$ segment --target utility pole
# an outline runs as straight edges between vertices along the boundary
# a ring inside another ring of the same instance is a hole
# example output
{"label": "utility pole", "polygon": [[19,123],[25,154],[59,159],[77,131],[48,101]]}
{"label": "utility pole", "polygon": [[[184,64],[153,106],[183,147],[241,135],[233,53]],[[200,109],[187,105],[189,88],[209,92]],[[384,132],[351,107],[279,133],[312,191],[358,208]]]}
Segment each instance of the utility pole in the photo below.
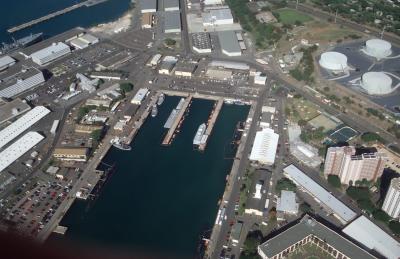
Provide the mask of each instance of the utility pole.
{"label": "utility pole", "polygon": [[336,9],[334,22],[336,25],[337,21],[338,9]]}
{"label": "utility pole", "polygon": [[386,27],[386,25],[385,25],[382,30],[380,34],[380,38],[383,39],[384,32]]}
{"label": "utility pole", "polygon": [[296,11],[298,8],[299,0],[296,0]]}

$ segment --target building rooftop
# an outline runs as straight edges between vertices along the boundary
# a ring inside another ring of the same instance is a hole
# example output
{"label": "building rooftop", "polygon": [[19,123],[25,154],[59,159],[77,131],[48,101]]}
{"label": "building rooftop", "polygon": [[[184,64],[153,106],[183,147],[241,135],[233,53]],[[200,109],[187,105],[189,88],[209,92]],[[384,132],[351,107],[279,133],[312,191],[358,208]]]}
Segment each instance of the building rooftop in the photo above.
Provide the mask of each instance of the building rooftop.
{"label": "building rooftop", "polygon": [[165,0],[163,1],[164,9],[166,10],[170,8],[179,8],[179,0]]}
{"label": "building rooftop", "polygon": [[227,52],[232,53],[241,53],[241,49],[237,39],[236,34],[234,31],[220,31],[219,33],[218,31],[218,36],[221,47],[221,48]]}
{"label": "building rooftop", "polygon": [[17,116],[25,112],[30,110],[31,108],[27,103],[18,98],[17,98],[1,106],[0,107],[0,124]]}
{"label": "building rooftop", "polygon": [[211,42],[209,33],[203,32],[199,32],[201,33],[195,33],[191,34],[192,41],[193,47],[194,47],[200,50],[211,50],[212,46],[211,47]]}
{"label": "building rooftop", "polygon": [[266,128],[257,132],[255,138],[250,156],[250,160],[257,161],[263,164],[273,164],[275,160],[276,152],[279,138],[278,134],[274,133],[274,129]]}
{"label": "building rooftop", "polygon": [[349,258],[361,258],[365,259],[370,258],[377,258],[372,255],[346,238],[308,215],[303,216],[296,224],[268,240],[259,246],[259,248],[269,259],[275,255],[278,254],[294,244],[308,236],[315,236],[332,246],[337,250],[344,254]]}
{"label": "building rooftop", "polygon": [[345,227],[342,231],[349,236],[366,247],[379,253],[389,259],[398,259],[400,255],[400,243],[372,222],[367,218],[362,215]]}
{"label": "building rooftop", "polygon": [[294,165],[290,165],[283,169],[285,175],[295,182],[295,184],[306,190],[309,193],[316,199],[317,199],[322,203],[330,210],[344,223],[346,223],[355,218],[357,215],[356,213],[335,197],[329,192],[309,177],[295,166]]}
{"label": "building rooftop", "polygon": [[295,192],[283,190],[281,191],[281,195],[277,200],[277,208],[276,206],[277,211],[280,211],[290,213],[297,213],[298,211],[299,206],[297,202],[296,201],[296,196]]}
{"label": "building rooftop", "polygon": [[244,70],[249,70],[250,68],[250,66],[248,64],[240,62],[229,61],[225,61],[213,60],[207,65],[210,67],[223,67],[227,69]]}
{"label": "building rooftop", "polygon": [[3,74],[1,79],[0,80],[0,89],[3,89],[14,85],[19,81],[23,81],[36,75],[42,73],[40,70],[34,67],[28,67],[30,68],[25,68],[21,70],[15,71],[12,73]]}
{"label": "building rooftop", "polygon": [[165,15],[164,28],[165,31],[174,30],[181,30],[181,20],[180,11],[172,11],[170,12],[166,12]]}
{"label": "building rooftop", "polygon": [[5,67],[16,62],[16,60],[11,57],[6,55],[7,56],[0,57],[0,71],[2,67]]}
{"label": "building rooftop", "polygon": [[54,153],[56,155],[73,155],[82,156],[86,156],[88,152],[88,150],[87,148],[77,147],[66,147],[64,148],[55,148]]}
{"label": "building rooftop", "polygon": [[141,10],[156,10],[157,6],[157,0],[140,0],[140,4]]}
{"label": "building rooftop", "polygon": [[61,51],[65,49],[70,49],[70,47],[64,43],[62,42],[56,42],[58,43],[54,43],[47,47],[43,49],[37,51],[31,54],[30,57],[39,60],[44,59],[50,55]]}

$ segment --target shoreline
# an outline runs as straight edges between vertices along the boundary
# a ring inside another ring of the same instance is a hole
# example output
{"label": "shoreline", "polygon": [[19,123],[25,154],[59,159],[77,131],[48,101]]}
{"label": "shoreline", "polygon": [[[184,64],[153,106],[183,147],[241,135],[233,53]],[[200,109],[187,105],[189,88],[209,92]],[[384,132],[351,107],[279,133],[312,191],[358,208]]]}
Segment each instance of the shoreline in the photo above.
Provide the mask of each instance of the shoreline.
{"label": "shoreline", "polygon": [[125,31],[132,27],[134,14],[133,14],[135,7],[129,7],[129,9],[123,13],[120,17],[115,20],[105,23],[101,23],[88,28],[86,29],[92,33],[94,33],[103,34],[109,36]]}

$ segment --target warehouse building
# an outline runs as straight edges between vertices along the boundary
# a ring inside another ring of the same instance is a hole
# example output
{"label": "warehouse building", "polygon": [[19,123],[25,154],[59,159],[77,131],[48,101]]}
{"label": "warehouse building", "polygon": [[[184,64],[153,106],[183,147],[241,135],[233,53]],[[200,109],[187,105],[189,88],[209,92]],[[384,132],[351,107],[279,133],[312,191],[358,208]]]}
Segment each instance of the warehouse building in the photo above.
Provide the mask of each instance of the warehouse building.
{"label": "warehouse building", "polygon": [[163,62],[160,67],[158,71],[159,74],[169,75],[171,74],[173,69],[175,65],[175,63],[165,62]]}
{"label": "warehouse building", "polygon": [[70,161],[83,162],[87,161],[88,152],[88,148],[84,148],[79,147],[75,148],[57,148],[54,150],[53,157],[60,160],[65,161]]}
{"label": "warehouse building", "polygon": [[16,60],[9,56],[2,56],[4,57],[0,57],[0,71],[6,70],[8,68],[12,66],[16,63]]}
{"label": "warehouse building", "polygon": [[261,164],[270,165],[274,164],[276,153],[279,138],[278,134],[274,133],[274,129],[266,128],[257,132],[255,138],[249,160],[260,162]]}
{"label": "warehouse building", "polygon": [[296,201],[296,196],[295,192],[291,191],[283,190],[282,189],[280,197],[277,198],[277,204],[276,209],[278,213],[289,214],[295,215],[298,213],[299,205]]}
{"label": "warehouse building", "polygon": [[143,15],[142,13],[141,21],[141,25],[142,29],[149,29],[153,26],[152,25],[153,14],[149,13],[144,13]]}
{"label": "warehouse building", "polygon": [[141,12],[142,14],[147,13],[155,13],[157,10],[157,0],[140,0],[140,6]]}
{"label": "warehouse building", "polygon": [[218,80],[222,80],[222,81],[231,79],[232,77],[232,72],[231,70],[216,68],[212,68],[212,67],[207,69],[206,74],[207,77],[210,78]]}
{"label": "warehouse building", "polygon": [[1,106],[0,107],[0,124],[2,124],[7,121],[11,120],[20,115],[30,110],[31,108],[27,103],[18,98]]}
{"label": "warehouse building", "polygon": [[328,213],[333,213],[334,216],[340,220],[343,224],[347,223],[356,217],[357,215],[356,213],[335,197],[329,192],[313,180],[303,172],[293,165],[290,165],[283,169],[284,171],[284,175],[293,181],[299,188],[308,193],[328,211]]}
{"label": "warehouse building", "polygon": [[43,106],[38,106],[33,109],[8,126],[2,130],[0,132],[0,149],[2,148],[26,130],[33,126],[34,124],[43,118],[48,114],[50,113],[50,110],[49,110]]}
{"label": "warehouse building", "polygon": [[246,71],[250,70],[250,66],[248,64],[240,62],[229,61],[225,61],[213,60],[207,65],[210,67],[221,67],[227,69],[242,70]]}
{"label": "warehouse building", "polygon": [[32,61],[39,65],[43,66],[61,57],[70,53],[71,53],[70,47],[62,42],[57,42],[59,43],[54,43],[50,46],[48,47],[33,53],[29,56],[32,58]]}
{"label": "warehouse building", "polygon": [[197,67],[197,63],[191,62],[187,62],[181,61],[176,64],[174,73],[175,73],[176,76],[187,77],[192,77]]}
{"label": "warehouse building", "polygon": [[202,54],[207,53],[211,53],[212,51],[212,47],[211,43],[210,34],[205,32],[202,32],[198,33],[194,33],[191,35],[192,41],[192,47],[195,52]]}
{"label": "warehouse building", "polygon": [[218,36],[222,52],[224,54],[228,56],[241,56],[242,52],[235,33],[234,31],[220,31],[222,32],[218,32]]}
{"label": "warehouse building", "polygon": [[45,138],[44,137],[38,133],[32,131],[27,133],[22,137],[16,141],[0,153],[0,172],[1,172],[14,162],[28,151],[35,146],[41,141]]}
{"label": "warehouse building", "polygon": [[96,79],[113,80],[121,80],[122,76],[122,74],[118,72],[109,72],[105,71],[99,72],[101,71],[91,72],[90,76],[92,79]]}
{"label": "warehouse building", "polygon": [[224,8],[220,9],[213,9],[203,15],[203,24],[204,26],[225,25],[233,24],[233,17],[231,12],[229,8]]}
{"label": "warehouse building", "polygon": [[296,222],[291,227],[287,228],[258,246],[258,254],[264,259],[274,259],[287,258],[292,253],[299,250],[306,245],[313,245],[318,249],[322,250],[329,255],[329,258],[347,259],[354,258],[372,259],[373,258],[377,258],[350,240],[345,236],[338,233],[327,226],[308,215],[306,215]]}
{"label": "warehouse building", "polygon": [[179,11],[179,0],[163,0],[164,8],[165,11]]}
{"label": "warehouse building", "polygon": [[98,64],[97,65],[96,70],[108,70],[115,69],[126,63],[132,59],[133,59],[133,54],[129,51],[125,50],[120,52],[119,52],[116,54]]}
{"label": "warehouse building", "polygon": [[74,131],[77,133],[86,134],[91,134],[93,131],[98,130],[102,130],[103,128],[103,126],[101,125],[92,125],[76,124],[75,127]]}
{"label": "warehouse building", "polygon": [[165,33],[177,33],[181,32],[181,16],[179,11],[171,11],[165,13],[164,30]]}
{"label": "warehouse building", "polygon": [[[391,259],[398,259],[400,254],[400,243],[390,235],[385,232],[378,226],[372,222],[367,218],[362,215],[345,227],[342,231],[354,240],[358,242],[363,245],[369,249],[376,251],[380,254],[386,258]],[[353,258],[365,258],[360,256],[361,257],[350,257]]]}
{"label": "warehouse building", "polygon": [[91,99],[87,99],[85,104],[86,106],[90,106],[103,107],[110,108],[112,102],[113,101],[109,99],[95,98],[89,98]]}
{"label": "warehouse building", "polygon": [[24,92],[45,82],[44,74],[39,69],[31,67],[23,70],[15,74],[11,75],[4,79],[0,80],[0,97],[11,98],[20,94]]}
{"label": "warehouse building", "polygon": [[75,48],[78,49],[83,49],[95,44],[99,42],[99,39],[90,34],[85,34],[69,41],[69,44]]}
{"label": "warehouse building", "polygon": [[142,102],[148,94],[149,92],[150,91],[146,88],[142,88],[138,90],[138,91],[133,98],[132,97],[131,103],[137,105],[141,105]]}

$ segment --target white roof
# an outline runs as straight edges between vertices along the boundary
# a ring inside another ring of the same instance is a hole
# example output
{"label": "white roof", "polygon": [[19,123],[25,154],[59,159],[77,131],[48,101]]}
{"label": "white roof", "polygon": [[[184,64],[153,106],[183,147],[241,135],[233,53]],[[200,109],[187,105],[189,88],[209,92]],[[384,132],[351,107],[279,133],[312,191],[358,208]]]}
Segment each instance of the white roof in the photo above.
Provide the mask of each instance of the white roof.
{"label": "white roof", "polygon": [[264,164],[273,164],[275,159],[279,136],[278,134],[274,133],[274,129],[266,128],[257,132],[256,135],[253,146],[250,156],[250,160],[257,161]]}
{"label": "white roof", "polygon": [[315,198],[317,199],[327,207],[340,219],[345,223],[355,218],[357,214],[348,207],[346,205],[331,194],[325,189],[305,174],[294,165],[290,165],[284,168],[284,173],[298,185],[299,185],[309,193]]}
{"label": "white roof", "polygon": [[283,190],[282,189],[280,198],[277,199],[277,208],[276,206],[277,211],[279,211],[291,213],[297,213],[299,205],[296,202],[296,196],[295,192]]}
{"label": "white roof", "polygon": [[223,67],[228,69],[245,70],[249,70],[250,68],[250,66],[245,63],[240,62],[228,61],[223,61],[213,60],[215,61],[211,61],[208,66],[213,67]]}
{"label": "white roof", "polygon": [[261,191],[262,185],[258,183],[257,183],[255,187],[255,189],[254,198],[259,199],[261,199],[262,196]]}
{"label": "white roof", "polygon": [[400,255],[400,243],[364,216],[362,215],[344,228],[342,231],[346,234],[352,238],[365,246],[378,252],[389,259],[398,259]]}
{"label": "white roof", "polygon": [[388,94],[392,92],[393,91],[392,86],[392,78],[388,75],[383,72],[367,72],[362,75],[362,81],[361,85],[368,93],[369,94],[379,95]]}
{"label": "white roof", "polygon": [[32,131],[27,133],[22,137],[3,151],[0,154],[0,172],[1,172],[14,162],[16,160],[28,151],[42,140],[45,138],[37,132],[32,132]]}
{"label": "white roof", "polygon": [[2,56],[4,57],[0,57],[0,68],[6,66],[7,66],[14,63],[15,61],[16,60],[9,56]]}
{"label": "white roof", "polygon": [[17,120],[1,131],[0,132],[0,148],[4,147],[7,144],[33,125],[48,114],[51,111],[49,110],[43,106],[38,106],[28,112]]}
{"label": "white roof", "polygon": [[133,103],[141,103],[141,102],[145,97],[148,92],[148,89],[146,88],[143,88],[139,89],[137,93],[135,95],[131,101]]}
{"label": "white roof", "polygon": [[347,58],[344,54],[337,52],[326,52],[321,55],[319,63],[323,68],[331,70],[343,70],[347,68]]}
{"label": "white roof", "polygon": [[221,20],[229,20],[233,19],[232,13],[231,12],[229,8],[226,8],[222,9],[216,9],[210,10],[209,17],[207,14],[205,17],[206,22],[210,22],[212,20],[210,19]]}
{"label": "white roof", "polygon": [[80,39],[88,43],[89,44],[93,44],[98,42],[99,40],[98,38],[90,34],[86,34],[88,33],[84,34],[84,35],[80,37]]}
{"label": "white roof", "polygon": [[70,51],[70,47],[62,42],[56,42],[58,43],[54,43],[48,47],[40,50],[31,54],[31,58],[39,60],[41,60],[46,58],[54,53],[56,53],[66,50]]}

